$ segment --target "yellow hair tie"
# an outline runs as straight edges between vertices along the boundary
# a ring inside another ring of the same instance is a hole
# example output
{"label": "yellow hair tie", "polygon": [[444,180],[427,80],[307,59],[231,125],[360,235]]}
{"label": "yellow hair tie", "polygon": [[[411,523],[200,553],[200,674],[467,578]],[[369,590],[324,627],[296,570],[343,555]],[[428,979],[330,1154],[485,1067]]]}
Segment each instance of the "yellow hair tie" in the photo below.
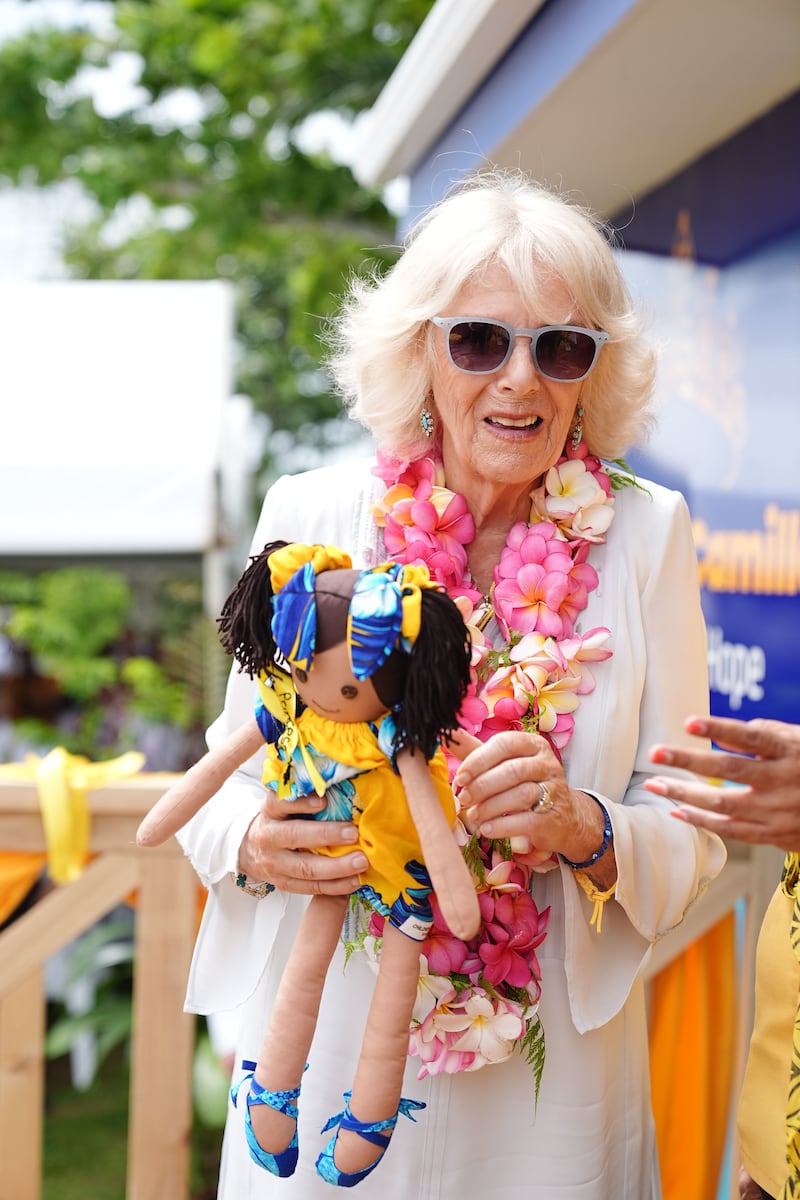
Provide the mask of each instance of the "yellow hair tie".
{"label": "yellow hair tie", "polygon": [[304,566],[310,562],[316,574],[326,570],[352,567],[352,560],[347,553],[331,545],[291,543],[272,553],[268,559],[273,592],[277,592]]}
{"label": "yellow hair tie", "polygon": [[[421,564],[409,564],[404,566],[397,576],[397,583],[401,590],[402,620],[400,633],[402,638],[406,639],[413,645],[418,637],[421,626],[421,589],[440,590],[440,585],[431,579],[428,568]],[[376,567],[377,572],[383,567]]]}

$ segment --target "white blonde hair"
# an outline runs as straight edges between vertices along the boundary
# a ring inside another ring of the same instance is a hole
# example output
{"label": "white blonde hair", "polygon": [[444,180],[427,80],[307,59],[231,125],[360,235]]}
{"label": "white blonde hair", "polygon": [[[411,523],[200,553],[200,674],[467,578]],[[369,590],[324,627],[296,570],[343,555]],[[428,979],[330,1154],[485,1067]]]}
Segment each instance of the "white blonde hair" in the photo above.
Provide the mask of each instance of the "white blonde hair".
{"label": "white blonde hair", "polygon": [[479,172],[428,211],[411,230],[400,258],[385,275],[353,279],[341,312],[331,331],[329,364],[335,384],[352,416],[370,430],[382,448],[401,458],[416,458],[429,447],[420,427],[420,408],[429,388],[433,336],[440,335],[429,319],[446,311],[460,290],[490,268],[503,267],[532,313],[541,311],[540,295],[556,279],[566,287],[583,324],[606,331],[610,338],[581,391],[584,436],[592,453],[613,460],[647,437],[652,424],[651,398],[656,357],[644,337],[642,320],[633,307],[619,267],[601,224],[586,210],[519,172]]}

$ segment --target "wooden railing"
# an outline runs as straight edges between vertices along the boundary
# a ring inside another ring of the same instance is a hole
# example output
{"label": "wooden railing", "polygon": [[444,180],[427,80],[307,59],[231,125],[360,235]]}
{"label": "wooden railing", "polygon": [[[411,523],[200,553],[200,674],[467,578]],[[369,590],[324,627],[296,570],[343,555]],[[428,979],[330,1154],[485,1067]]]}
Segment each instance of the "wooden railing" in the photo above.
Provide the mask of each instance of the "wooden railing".
{"label": "wooden railing", "polygon": [[[196,879],[174,839],[157,850],[138,851],[133,838],[140,819],[175,776],[142,775],[89,793],[92,822],[91,850],[96,856],[78,881],[50,893],[0,936],[0,1200],[41,1200],[45,1007],[43,972],[46,960],[136,890],[133,1046],[131,1064],[126,1200],[188,1200],[191,1111],[191,1081],[194,1023],[182,1008],[196,925]],[[646,973],[651,978],[744,899],[747,911],[737,991],[742,1000],[734,1085],[737,1091],[752,1019],[754,943],[758,925],[779,874],[780,852],[731,846],[731,861],[677,930],[656,945]],[[44,850],[44,839],[35,785],[0,779],[0,847],[13,850]]]}
{"label": "wooden railing", "polygon": [[[169,775],[142,775],[87,794],[92,816],[91,853],[96,855],[78,881],[52,891],[0,935],[0,1200],[40,1200],[44,1122],[44,1072],[45,996],[43,976],[45,961],[135,892],[135,953],[126,1200],[186,1200],[189,1193],[189,1161],[192,1112],[191,1089],[194,1019],[181,1011],[196,927],[196,877],[173,839],[157,850],[140,851],[135,844],[135,831],[143,815],[176,777]],[[0,779],[0,846],[5,850],[44,851],[45,844],[35,784]]]}

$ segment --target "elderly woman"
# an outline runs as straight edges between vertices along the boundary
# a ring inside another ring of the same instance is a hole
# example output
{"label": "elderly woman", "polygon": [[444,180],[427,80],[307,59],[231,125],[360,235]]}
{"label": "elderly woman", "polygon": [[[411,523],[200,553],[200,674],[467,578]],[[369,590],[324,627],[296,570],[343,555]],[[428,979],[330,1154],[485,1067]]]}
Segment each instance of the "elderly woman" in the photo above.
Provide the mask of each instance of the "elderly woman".
{"label": "elderly woman", "polygon": [[[682,496],[607,468],[648,431],[654,363],[607,240],[588,214],[521,176],[479,176],[436,206],[418,223],[400,260],[384,278],[355,283],[336,328],[331,368],[351,412],[377,439],[378,457],[279,479],[267,496],[252,547],[278,538],[340,544],[360,566],[384,561],[423,562],[458,602],[473,633],[474,681],[465,703],[452,777],[466,828],[485,857],[476,874],[489,933],[477,948],[441,938],[460,984],[488,981],[461,1041],[448,1032],[460,993],[442,996],[442,957],[430,946],[422,980],[441,1003],[417,1028],[403,1093],[427,1109],[392,1128],[388,1164],[359,1185],[364,1198],[483,1197],[647,1200],[660,1194],[650,1103],[642,970],[653,943],[677,925],[725,861],[716,836],[670,818],[671,804],[643,788],[652,743],[684,740],[682,714],[706,707],[705,642],[688,512]],[[357,841],[352,823],[301,819],[320,810],[312,801],[265,801],[257,757],[235,775],[179,836],[210,893],[190,978],[187,1006],[192,1011],[238,1010],[240,1018],[239,1054],[252,1060],[309,894],[354,892],[366,864],[361,851],[329,858],[313,850]],[[277,1180],[249,1159],[240,1105],[228,1118],[219,1191],[221,1200],[330,1195],[313,1164],[322,1126],[342,1103],[336,1088],[356,1057],[375,978],[356,913],[344,933],[340,962],[329,973],[322,1013],[297,1106],[300,1164],[292,1178]],[[535,1077],[543,1043],[517,1038],[513,1052],[499,1052],[498,995],[523,1001],[502,1011],[542,1021],[544,1062],[537,1099]],[[212,746],[247,719],[254,702],[253,684],[234,673],[224,713],[209,732]],[[498,1035],[480,1041],[480,1020]]]}

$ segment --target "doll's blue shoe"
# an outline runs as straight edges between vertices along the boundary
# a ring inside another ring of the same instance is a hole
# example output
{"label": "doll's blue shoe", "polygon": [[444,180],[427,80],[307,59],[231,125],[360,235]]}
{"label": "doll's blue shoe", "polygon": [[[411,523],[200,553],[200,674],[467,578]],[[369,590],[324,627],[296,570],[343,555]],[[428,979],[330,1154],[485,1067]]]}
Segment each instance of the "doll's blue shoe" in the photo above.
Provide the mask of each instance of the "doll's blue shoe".
{"label": "doll's blue shoe", "polygon": [[[385,1154],[400,1113],[415,1121],[413,1112],[424,1109],[425,1103],[401,1097],[397,1112],[390,1118],[376,1122],[361,1122],[351,1114],[349,1103],[352,1093],[344,1092],[345,1106],[343,1112],[331,1117],[322,1129],[323,1133],[335,1127],[336,1132],[318,1158],[316,1164],[316,1171],[326,1181],[339,1187],[354,1187],[375,1169]],[[383,1149],[375,1161],[361,1171],[350,1173],[339,1171],[334,1160],[334,1152],[339,1130],[353,1130],[367,1141]]]}
{"label": "doll's blue shoe", "polygon": [[298,1159],[298,1136],[296,1128],[292,1139],[286,1149],[276,1154],[266,1151],[258,1142],[250,1119],[250,1108],[256,1105],[266,1105],[297,1120],[299,1115],[296,1103],[301,1089],[299,1084],[296,1088],[280,1091],[271,1091],[261,1086],[254,1078],[255,1062],[244,1060],[241,1067],[248,1072],[231,1091],[231,1099],[236,1107],[239,1090],[246,1081],[250,1081],[245,1117],[245,1133],[250,1155],[254,1162],[274,1175],[285,1178],[294,1174]]}

